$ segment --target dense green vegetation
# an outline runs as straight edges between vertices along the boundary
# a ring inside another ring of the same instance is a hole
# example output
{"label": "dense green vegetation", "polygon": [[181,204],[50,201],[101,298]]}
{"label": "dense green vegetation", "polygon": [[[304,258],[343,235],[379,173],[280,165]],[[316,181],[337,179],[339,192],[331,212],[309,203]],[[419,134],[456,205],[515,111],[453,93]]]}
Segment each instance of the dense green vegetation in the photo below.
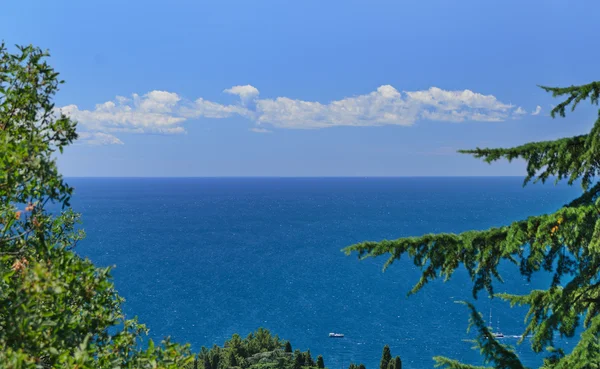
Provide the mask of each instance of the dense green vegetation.
{"label": "dense green vegetation", "polygon": [[318,355],[316,363],[309,350],[305,352],[298,350],[292,351],[291,343],[280,339],[276,336],[272,336],[268,330],[260,328],[243,339],[236,333],[220,347],[215,345],[209,349],[203,346],[193,365],[188,365],[189,368],[195,367],[207,369],[225,369],[229,368],[258,369],[304,369],[325,368],[323,357]]}
{"label": "dense green vegetation", "polygon": [[[491,162],[504,158],[510,160],[519,158],[527,161],[527,174],[524,185],[533,179],[544,182],[549,178],[566,179],[570,185],[580,178],[584,194],[551,214],[535,216],[504,226],[483,231],[471,231],[459,234],[430,234],[422,236],[356,244],[345,249],[347,253],[357,252],[359,258],[372,257],[390,254],[384,269],[403,256],[411,259],[422,271],[421,277],[409,294],[415,293],[437,278],[449,279],[459,266],[465,266],[473,282],[472,292],[475,300],[479,291],[485,290],[511,304],[528,306],[527,326],[520,341],[532,334],[532,347],[535,352],[549,351],[542,367],[550,369],[600,368],[600,209],[600,182],[595,183],[600,167],[600,113],[588,134],[549,141],[528,143],[514,148],[480,149],[460,151]],[[496,340],[472,303],[465,302],[470,311],[470,326],[477,330],[476,345],[481,351],[486,363],[495,368],[525,368],[514,351]],[[528,278],[541,271],[551,272],[553,277],[548,289],[531,291],[528,295],[494,294],[494,284],[503,281],[497,267],[504,261],[513,263],[521,274]],[[558,88],[542,87],[555,96],[567,96],[551,112],[553,118],[557,114],[564,117],[568,107],[574,110],[579,103],[587,99],[597,106],[600,95],[600,82],[594,82],[586,85]],[[577,344],[569,354],[555,344],[555,336],[574,337],[578,328],[584,329]],[[436,362],[442,367],[468,369],[480,368],[442,357],[435,357]]]}
{"label": "dense green vegetation", "polygon": [[[253,369],[322,369],[326,368],[323,357],[319,355],[315,362],[309,349],[304,352],[297,350],[292,351],[291,342],[281,340],[276,336],[272,336],[268,330],[260,328],[255,332],[242,339],[238,334],[234,334],[232,338],[226,341],[222,347],[214,345],[210,350],[203,346],[193,363],[188,364],[187,368],[222,369],[234,368]],[[402,362],[399,355],[392,359],[389,346],[385,345],[383,352],[381,362],[385,369],[402,369]],[[348,369],[366,369],[365,365],[351,363]]]}

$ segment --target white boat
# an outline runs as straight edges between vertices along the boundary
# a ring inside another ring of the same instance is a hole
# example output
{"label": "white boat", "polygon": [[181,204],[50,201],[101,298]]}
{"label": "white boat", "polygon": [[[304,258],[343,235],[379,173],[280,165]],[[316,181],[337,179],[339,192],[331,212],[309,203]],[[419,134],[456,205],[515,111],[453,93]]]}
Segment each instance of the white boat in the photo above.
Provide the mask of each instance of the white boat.
{"label": "white boat", "polygon": [[344,334],[338,333],[329,333],[329,337],[334,338],[343,338],[344,336]]}
{"label": "white boat", "polygon": [[503,333],[500,332],[499,325],[499,320],[498,318],[497,325],[497,332],[494,332],[492,326],[492,310],[490,309],[489,328],[490,332],[492,333],[495,338],[504,338],[504,337]]}

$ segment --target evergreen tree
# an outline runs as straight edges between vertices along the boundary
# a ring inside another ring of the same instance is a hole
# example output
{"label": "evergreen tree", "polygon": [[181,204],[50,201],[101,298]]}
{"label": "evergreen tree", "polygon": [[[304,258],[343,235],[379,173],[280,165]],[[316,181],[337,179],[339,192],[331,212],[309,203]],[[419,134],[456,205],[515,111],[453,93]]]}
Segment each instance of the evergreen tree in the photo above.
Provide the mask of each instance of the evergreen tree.
{"label": "evergreen tree", "polygon": [[235,354],[233,350],[229,350],[228,359],[229,365],[230,367],[234,367],[238,366],[238,363]]}
{"label": "evergreen tree", "polygon": [[[527,173],[524,184],[555,178],[556,182],[566,179],[569,185],[580,179],[584,194],[552,213],[536,216],[484,231],[469,231],[458,234],[430,234],[422,236],[356,244],[345,249],[346,253],[356,252],[360,258],[390,254],[384,269],[403,256],[410,258],[422,271],[422,276],[408,294],[414,294],[435,278],[448,279],[461,264],[467,270],[473,283],[472,294],[476,300],[479,291],[485,290],[493,297],[498,297],[514,305],[524,305],[529,307],[523,337],[531,336],[531,346],[535,352],[550,351],[543,368],[591,368],[600,363],[600,283],[598,279],[600,270],[600,185],[600,110],[599,117],[594,123],[589,133],[550,141],[534,142],[511,148],[481,148],[460,151],[482,159],[489,163],[501,159],[523,159],[527,164]],[[476,342],[486,362],[497,368],[521,369],[523,366],[514,350],[496,340],[472,303],[464,302],[470,313],[470,325],[476,328],[478,333]],[[535,273],[542,271],[551,272],[553,277],[547,290],[535,290],[526,295],[494,294],[493,282],[502,280],[497,266],[506,260],[517,266],[516,271],[528,279]],[[551,112],[551,116],[565,116],[567,108],[574,110],[579,103],[588,99],[597,106],[600,96],[600,81],[589,84],[564,88],[541,87],[554,95],[566,97]],[[569,354],[555,346],[554,335],[573,337],[580,326],[584,330],[575,346]],[[435,357],[441,367],[466,369],[475,367],[442,357]]]}
{"label": "evergreen tree", "polygon": [[358,369],[366,369],[365,365],[361,363],[358,367]]}
{"label": "evergreen tree", "polygon": [[387,345],[385,345],[383,349],[382,355],[380,363],[380,369],[388,369],[388,365],[390,362],[392,358],[389,346]]}
{"label": "evergreen tree", "polygon": [[358,366],[356,364],[352,363],[351,362],[348,369],[358,369]]}
{"label": "evergreen tree", "polygon": [[322,355],[318,355],[317,359],[317,363],[316,363],[318,368],[324,369],[325,368],[324,363],[324,361]]}
{"label": "evergreen tree", "polygon": [[236,356],[246,357],[247,355],[247,351],[245,347],[246,346],[246,342],[241,338],[239,334],[235,333],[236,334],[233,334],[231,339],[227,340],[224,345],[224,347],[226,347],[232,350]]}
{"label": "evergreen tree", "polygon": [[200,351],[197,356],[199,362],[200,361],[201,362],[204,369],[212,369],[210,364],[209,355],[209,350],[204,346],[202,346]]}
{"label": "evergreen tree", "polygon": [[207,356],[206,356],[202,358],[204,369],[213,369],[211,365],[210,358]]}
{"label": "evergreen tree", "polygon": [[296,349],[294,353],[294,360],[293,369],[301,369],[305,364],[304,355],[300,350]]}
{"label": "evergreen tree", "polygon": [[284,352],[288,353],[292,353],[292,347],[290,342],[288,340],[285,345]]}
{"label": "evergreen tree", "polygon": [[309,348],[305,354],[305,365],[307,366],[311,366],[311,367],[316,365],[313,359]]}
{"label": "evergreen tree", "polygon": [[209,360],[211,369],[219,369],[221,361],[221,348],[216,345],[213,345],[213,346],[209,353]]}
{"label": "evergreen tree", "polygon": [[399,356],[398,357],[397,355],[393,361],[394,365],[394,369],[402,369],[402,362]]}

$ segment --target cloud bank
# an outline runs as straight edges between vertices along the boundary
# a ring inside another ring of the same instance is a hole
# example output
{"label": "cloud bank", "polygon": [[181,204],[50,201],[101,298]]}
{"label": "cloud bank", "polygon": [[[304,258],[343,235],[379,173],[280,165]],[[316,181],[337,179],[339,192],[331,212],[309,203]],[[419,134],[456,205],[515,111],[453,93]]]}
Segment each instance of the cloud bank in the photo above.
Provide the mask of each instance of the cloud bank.
{"label": "cloud bank", "polygon": [[[239,101],[234,104],[223,104],[205,99],[187,100],[175,93],[166,91],[152,91],[143,95],[133,94],[130,98],[118,96],[113,100],[98,104],[91,110],[80,109],[77,105],[69,105],[61,108],[62,112],[78,121],[84,130],[84,141],[94,144],[123,144],[114,134],[121,132],[134,133],[176,134],[185,133],[184,123],[191,119],[205,118],[220,119],[238,116],[248,119],[256,124],[254,132],[267,132],[266,126],[283,129],[317,129],[341,126],[376,126],[389,125],[410,126],[421,120],[452,122],[476,121],[485,122],[498,122],[521,117],[527,113],[523,108],[501,102],[494,95],[485,95],[468,90],[449,91],[434,87],[419,91],[400,91],[389,85],[384,85],[369,93],[324,103],[295,99],[287,97],[261,98],[259,90],[251,85],[230,87],[222,92],[239,97]],[[538,115],[541,110],[539,106],[530,114]]]}

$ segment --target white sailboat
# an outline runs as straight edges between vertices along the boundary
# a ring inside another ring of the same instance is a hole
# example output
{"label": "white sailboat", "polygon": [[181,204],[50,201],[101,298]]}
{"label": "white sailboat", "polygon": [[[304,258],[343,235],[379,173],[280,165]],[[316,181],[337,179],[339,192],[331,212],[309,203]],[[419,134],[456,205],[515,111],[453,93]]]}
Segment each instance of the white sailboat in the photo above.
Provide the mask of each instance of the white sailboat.
{"label": "white sailboat", "polygon": [[491,332],[495,338],[502,338],[504,337],[503,333],[500,332],[499,325],[499,320],[498,318],[497,325],[497,332],[494,332],[492,326],[492,311],[490,308],[489,326],[489,328]]}

